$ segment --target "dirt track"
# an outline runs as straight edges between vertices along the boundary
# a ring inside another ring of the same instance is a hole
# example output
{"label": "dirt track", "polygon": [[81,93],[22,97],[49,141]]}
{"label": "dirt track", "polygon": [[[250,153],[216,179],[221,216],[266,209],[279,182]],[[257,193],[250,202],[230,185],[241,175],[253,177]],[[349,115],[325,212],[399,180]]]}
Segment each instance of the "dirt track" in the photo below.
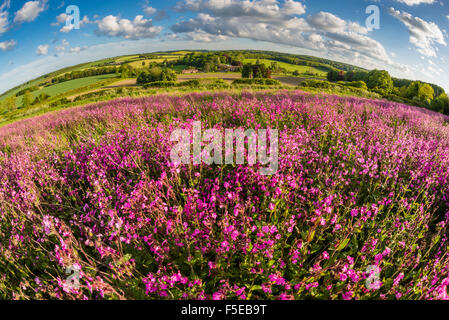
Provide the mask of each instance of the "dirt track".
{"label": "dirt track", "polygon": [[66,98],[72,101],[79,96],[86,94],[100,91],[108,89],[111,89],[123,87],[129,87],[136,86],[136,79],[126,79],[114,83],[110,85],[96,89],[79,93],[68,97]]}

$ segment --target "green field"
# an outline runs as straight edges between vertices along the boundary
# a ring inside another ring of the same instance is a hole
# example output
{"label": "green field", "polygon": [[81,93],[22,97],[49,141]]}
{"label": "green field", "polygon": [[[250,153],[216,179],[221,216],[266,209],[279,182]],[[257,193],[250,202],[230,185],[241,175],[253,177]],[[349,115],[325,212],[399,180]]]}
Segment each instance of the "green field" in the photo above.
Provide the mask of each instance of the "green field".
{"label": "green field", "polygon": [[119,57],[113,60],[118,63],[123,62],[130,60],[138,59],[139,57],[139,55],[130,55],[132,56],[127,56]]}
{"label": "green field", "polygon": [[6,99],[16,94],[20,91],[27,88],[37,85],[42,82],[42,78],[37,78],[39,79],[32,80],[29,84],[23,85],[15,89],[10,91],[7,93],[0,96],[0,103],[4,101]]}
{"label": "green field", "polygon": [[[65,93],[72,90],[87,86],[109,79],[113,78],[117,76],[116,74],[108,74],[104,75],[101,75],[83,78],[68,81],[57,84],[34,91],[32,93],[33,98],[38,97],[42,92],[50,96],[54,96]],[[16,101],[17,105],[21,105],[23,96],[24,95],[17,97]],[[10,96],[14,94],[20,90],[16,90],[16,91],[9,94],[1,98],[0,102]]]}
{"label": "green field", "polygon": [[[67,73],[104,66],[126,64],[138,71],[148,67],[151,62],[155,63],[162,67],[162,63],[166,60],[172,62],[190,53],[203,54],[199,52],[182,50],[184,51],[142,53],[108,58],[67,67],[47,74],[23,84],[0,95],[0,124],[12,122],[23,117],[28,117],[34,114],[40,114],[48,111],[79,104],[81,98],[88,102],[104,101],[110,98],[131,94],[135,96],[153,94],[161,90],[157,89],[146,90],[121,78],[116,74],[99,75],[63,82],[45,87],[54,78],[60,77]],[[294,87],[307,78],[326,78],[327,69],[332,67],[325,65],[312,67],[279,62],[275,57],[261,56],[258,60],[269,67],[275,61],[280,68],[285,68],[285,72],[274,73],[273,77],[283,83],[279,86]],[[204,73],[185,75],[179,75],[178,82],[195,79],[200,80],[200,88],[209,86],[214,90],[222,84],[213,83],[213,79],[218,78],[223,80],[225,86],[230,86],[234,80],[241,77],[241,73],[227,73],[217,72],[215,73]],[[23,95],[16,98],[15,106],[11,107],[4,101],[9,97],[14,96],[25,89],[34,87],[38,89],[31,92],[33,100],[41,94],[51,96],[43,102],[33,103],[30,108],[23,108]],[[246,59],[238,58],[242,63],[256,63],[255,52]],[[173,66],[174,70],[179,73],[188,66],[178,64]],[[299,71],[299,76],[291,76],[292,71]],[[70,99],[70,103],[65,102],[64,97]],[[134,79],[138,76],[138,72],[132,75]],[[177,88],[176,90],[185,91],[186,88]],[[117,80],[115,87],[110,84]],[[146,66],[141,66],[144,61]]]}
{"label": "green field", "polygon": [[242,62],[247,63],[251,63],[255,64],[258,61],[268,67],[269,66],[273,63],[277,63],[280,67],[285,69],[289,72],[297,71],[301,74],[303,74],[307,72],[315,73],[316,74],[320,77],[326,77],[328,71],[324,71],[315,67],[296,65],[291,64],[277,61],[273,60],[263,59],[246,59]]}
{"label": "green field", "polygon": [[108,79],[113,78],[117,76],[116,74],[108,74],[104,75],[101,75],[83,78],[68,81],[57,84],[47,87],[41,89],[33,92],[33,96],[35,97],[43,93],[53,96],[64,93],[77,88],[88,86],[95,83]]}
{"label": "green field", "polygon": [[[140,68],[149,67],[147,66],[151,63],[163,63],[165,60],[170,61],[174,61],[178,59],[177,57],[173,56],[168,56],[166,57],[162,56],[162,57],[154,59],[145,59],[134,61],[127,64],[136,69]],[[145,62],[145,66],[142,66],[142,62]]]}

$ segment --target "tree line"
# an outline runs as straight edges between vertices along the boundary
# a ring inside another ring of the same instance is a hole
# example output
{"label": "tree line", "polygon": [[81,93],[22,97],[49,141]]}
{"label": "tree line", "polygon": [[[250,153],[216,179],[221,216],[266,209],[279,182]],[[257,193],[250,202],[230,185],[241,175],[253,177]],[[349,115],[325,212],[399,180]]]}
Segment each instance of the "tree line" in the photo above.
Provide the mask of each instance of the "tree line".
{"label": "tree line", "polygon": [[169,81],[176,81],[177,79],[177,75],[172,69],[168,68],[153,67],[140,72],[139,74],[136,81],[137,84],[142,85],[153,82],[162,81],[166,82]]}
{"label": "tree line", "polygon": [[176,65],[183,65],[187,66],[194,67],[204,72],[217,72],[219,69],[219,65],[230,65],[240,67],[244,66],[242,61],[245,57],[241,55],[232,55],[227,53],[217,52],[208,52],[206,53],[192,53],[185,55],[177,61]]}
{"label": "tree line", "polygon": [[117,73],[118,69],[114,65],[109,67],[93,68],[89,68],[84,70],[68,72],[61,76],[55,77],[50,80],[50,84],[55,84],[72,80],[88,77],[100,75]]}
{"label": "tree line", "polygon": [[443,88],[437,85],[424,82],[393,78],[386,70],[373,70],[368,72],[362,71],[351,71],[345,72],[338,70],[330,70],[327,75],[327,80],[331,82],[343,81],[348,82],[364,82],[369,90],[377,93],[390,100],[406,103],[426,108],[449,115],[449,99]]}

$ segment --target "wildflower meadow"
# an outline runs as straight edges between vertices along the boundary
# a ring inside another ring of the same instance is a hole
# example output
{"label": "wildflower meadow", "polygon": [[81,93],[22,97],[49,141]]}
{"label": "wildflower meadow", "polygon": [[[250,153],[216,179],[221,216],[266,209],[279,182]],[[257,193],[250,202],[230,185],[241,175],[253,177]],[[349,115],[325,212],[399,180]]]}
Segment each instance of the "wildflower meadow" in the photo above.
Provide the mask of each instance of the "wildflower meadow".
{"label": "wildflower meadow", "polygon": [[[448,299],[449,272],[448,239],[449,200],[449,117],[431,111],[388,101],[281,90],[282,91],[194,93],[183,95],[170,94],[139,98],[125,98],[59,111],[28,119],[0,128],[0,298],[5,299],[386,299]],[[263,162],[237,163],[172,162],[170,156],[175,143],[170,137],[175,130],[190,131],[199,121],[203,129],[224,132],[228,129],[278,130],[277,171],[268,175],[260,174]]]}

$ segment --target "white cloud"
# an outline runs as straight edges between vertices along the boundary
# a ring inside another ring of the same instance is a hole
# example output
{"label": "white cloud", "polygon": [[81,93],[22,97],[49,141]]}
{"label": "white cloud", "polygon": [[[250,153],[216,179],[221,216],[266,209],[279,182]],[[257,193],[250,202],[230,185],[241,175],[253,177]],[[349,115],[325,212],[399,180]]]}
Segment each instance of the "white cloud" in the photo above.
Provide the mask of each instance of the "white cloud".
{"label": "white cloud", "polygon": [[164,29],[160,26],[154,26],[151,19],[146,19],[141,15],[136,16],[133,21],[126,19],[119,19],[118,17],[111,15],[105,17],[101,20],[97,22],[98,28],[96,32],[99,35],[103,35],[111,37],[122,37],[126,39],[132,39],[134,40],[144,38],[154,38]]}
{"label": "white cloud", "polygon": [[343,20],[336,16],[331,13],[325,12],[320,12],[320,13],[308,16],[307,21],[309,25],[320,30],[330,32],[335,32],[344,31],[346,27],[346,21]]}
{"label": "white cloud", "polygon": [[319,13],[307,16],[307,21],[310,26],[321,31],[328,32],[354,32],[360,34],[365,34],[369,33],[369,30],[357,23],[349,21],[346,21],[338,17],[331,13],[327,12],[319,12]]}
{"label": "white cloud", "polygon": [[8,13],[6,12],[0,12],[0,34],[1,34],[7,31],[9,22],[8,21]]}
{"label": "white cloud", "polygon": [[[210,40],[212,36],[224,38],[243,38],[285,45],[303,49],[315,54],[354,64],[379,68],[392,68],[403,71],[405,67],[392,61],[382,44],[367,36],[369,30],[356,22],[346,21],[329,12],[320,12],[303,18],[296,15],[288,16],[292,11],[286,7],[288,3],[300,3],[292,1],[284,1],[283,6],[279,6],[279,2],[270,0],[258,1],[247,0],[243,1],[228,0],[224,1],[212,0],[188,0],[183,4],[185,11],[189,8],[200,11],[194,18],[181,21],[171,27],[172,31],[177,34],[183,34],[186,39],[198,40],[202,42]],[[265,4],[267,9],[263,12],[258,10],[260,4]],[[304,11],[295,10],[296,14]],[[178,10],[183,8],[178,4]]]}
{"label": "white cloud", "polygon": [[80,52],[88,49],[90,47],[86,46],[82,46],[84,47],[78,47],[70,48],[69,52],[72,53],[80,53]]}
{"label": "white cloud", "polygon": [[283,6],[279,6],[278,0],[195,0],[186,0],[182,2],[179,2],[175,8],[178,11],[188,11],[203,12],[224,17],[256,17],[266,19],[283,19],[297,15],[301,15],[305,13],[306,7],[301,2],[292,0],[285,0]]}
{"label": "white cloud", "polygon": [[436,2],[436,0],[396,0],[397,2],[405,4],[409,6],[411,6],[423,4],[432,4]]}
{"label": "white cloud", "polygon": [[63,53],[70,44],[66,39],[64,39],[62,40],[60,45],[56,46],[56,50],[60,53]]}
{"label": "white cloud", "polygon": [[3,51],[8,51],[10,50],[17,44],[15,40],[10,40],[8,41],[0,42],[0,50]]}
{"label": "white cloud", "polygon": [[436,57],[438,49],[437,44],[446,46],[444,35],[438,26],[438,25],[433,22],[426,21],[418,17],[414,17],[409,13],[389,8],[389,14],[401,21],[408,29],[410,36],[410,43],[414,45],[419,53],[427,57]]}
{"label": "white cloud", "polygon": [[148,16],[150,16],[154,15],[157,11],[158,10],[150,6],[146,6],[144,9],[144,13]]}
{"label": "white cloud", "polygon": [[8,20],[8,12],[4,9],[9,7],[9,1],[5,1],[1,6],[0,4],[0,35],[8,30],[9,21]]}
{"label": "white cloud", "polygon": [[299,2],[291,0],[286,0],[284,4],[283,11],[285,14],[290,15],[301,15],[305,13],[306,12],[305,8],[306,9],[305,5]]}
{"label": "white cloud", "polygon": [[56,17],[56,22],[52,23],[51,22],[51,26],[59,26],[61,24],[65,23],[68,17],[69,17],[66,13],[62,13]]}
{"label": "white cloud", "polygon": [[[75,26],[74,24],[70,24],[69,26],[65,25],[60,29],[60,32],[63,33],[67,33],[73,30]],[[87,24],[91,23],[91,22],[87,16],[84,16],[82,20],[80,21],[79,26],[81,28],[85,26]],[[58,17],[62,17],[60,18],[62,21],[63,16],[61,15],[60,14],[57,18],[58,20]],[[65,23],[65,18],[64,21]]]}
{"label": "white cloud", "polygon": [[199,42],[211,43],[212,42],[223,41],[228,39],[228,37],[220,35],[214,35],[204,32],[190,32],[185,35],[184,39],[189,40],[191,40]]}
{"label": "white cloud", "polygon": [[21,9],[17,11],[15,15],[14,22],[18,23],[29,22],[33,21],[37,18],[39,14],[45,10],[45,6],[46,2],[45,0],[43,1],[29,1],[25,3]]}
{"label": "white cloud", "polygon": [[40,45],[37,47],[36,54],[40,56],[43,55],[47,55],[48,53],[49,45]]}
{"label": "white cloud", "polygon": [[[15,86],[40,76],[60,69],[66,67],[98,60],[110,57],[148,52],[175,50],[245,50],[250,48],[256,50],[273,50],[273,44],[269,42],[260,42],[236,41],[232,38],[218,42],[209,42],[187,41],[178,37],[171,41],[176,35],[164,37],[165,41],[158,39],[126,40],[101,44],[92,46],[78,53],[65,52],[67,54],[56,57],[52,55],[43,56],[30,63],[23,65],[18,65],[6,72],[0,74],[0,92],[3,92]],[[311,51],[306,49],[302,49],[289,45],[278,44],[275,51],[297,54],[309,54],[313,55],[317,51]],[[446,88],[449,88],[449,83],[445,77],[439,77],[438,82],[443,83]],[[405,69],[400,73],[396,72],[396,76],[404,77],[409,70]],[[354,64],[362,63],[363,56],[359,54],[359,60],[350,61]],[[313,41],[319,41],[318,37],[311,36]],[[348,55],[348,59],[358,56],[355,52],[353,56]],[[416,78],[413,76],[407,76],[407,78]],[[341,53],[336,53],[339,57]],[[328,54],[330,59],[332,54]]]}

